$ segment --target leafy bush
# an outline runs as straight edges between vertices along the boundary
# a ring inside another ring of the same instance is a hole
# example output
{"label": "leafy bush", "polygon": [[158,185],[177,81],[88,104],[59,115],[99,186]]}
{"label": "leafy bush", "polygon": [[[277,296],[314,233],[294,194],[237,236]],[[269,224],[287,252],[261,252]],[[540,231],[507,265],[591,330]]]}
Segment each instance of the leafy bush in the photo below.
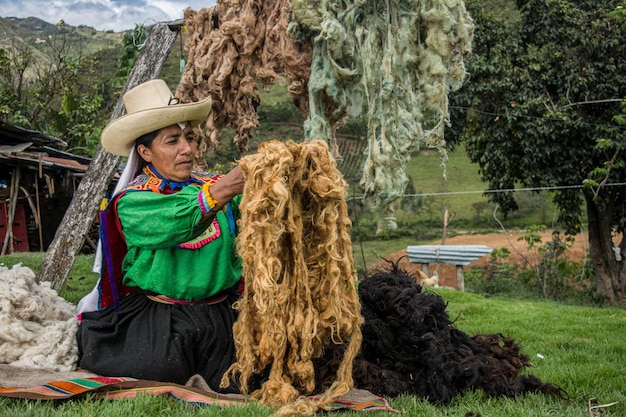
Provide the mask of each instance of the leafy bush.
{"label": "leafy bush", "polygon": [[526,241],[530,253],[536,256],[529,256],[525,259],[526,267],[522,269],[507,261],[511,251],[505,248],[496,249],[492,252],[488,265],[483,268],[473,268],[466,273],[466,288],[471,291],[492,295],[503,295],[526,298],[544,298],[567,303],[601,305],[601,300],[595,293],[593,283],[593,268],[590,262],[581,263],[565,259],[564,254],[572,243],[567,239],[563,240],[558,230],[552,234],[552,240],[544,245],[538,232],[545,231],[545,226],[532,226],[527,228],[525,234],[519,239]]}
{"label": "leafy bush", "polygon": [[487,265],[484,269],[478,268],[471,268],[465,275],[466,289],[470,291],[488,295],[497,295],[526,294],[525,289],[516,278],[520,272],[517,265],[511,264],[506,261],[510,255],[510,251],[504,247],[499,249],[494,249],[490,255],[490,259]]}

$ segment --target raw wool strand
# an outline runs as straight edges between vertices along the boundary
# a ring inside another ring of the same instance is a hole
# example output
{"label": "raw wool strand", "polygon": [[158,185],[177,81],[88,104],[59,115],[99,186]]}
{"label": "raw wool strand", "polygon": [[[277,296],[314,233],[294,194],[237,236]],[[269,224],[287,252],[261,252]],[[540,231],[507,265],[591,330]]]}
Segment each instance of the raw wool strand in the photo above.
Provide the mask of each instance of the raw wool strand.
{"label": "raw wool strand", "polygon": [[[356,274],[349,232],[351,227],[345,198],[347,186],[325,142],[321,141],[314,141],[299,145],[290,145],[306,151],[307,155],[308,176],[304,193],[308,207],[304,211],[303,228],[304,232],[303,247],[299,250],[304,251],[309,283],[312,293],[313,302],[320,314],[318,327],[322,330],[317,336],[316,347],[322,347],[327,344],[329,339],[335,344],[343,344],[348,337],[352,345],[358,350],[361,340],[360,326],[362,322],[356,288]],[[344,364],[350,364],[350,368],[338,380],[351,382],[351,361],[344,361]],[[356,354],[356,350],[346,354],[346,358]],[[324,352],[320,350],[315,352],[316,358]],[[339,316],[344,320],[336,320]]]}
{"label": "raw wool strand", "polygon": [[[241,2],[232,2],[237,4],[225,4],[221,2],[214,7],[196,12],[188,8],[185,12],[184,20],[188,35],[185,44],[189,57],[178,88],[177,95],[182,96],[184,102],[202,99],[210,95],[213,100],[213,109],[202,128],[196,129],[202,139],[201,143],[207,141],[209,146],[216,147],[219,140],[219,129],[224,126],[231,125],[235,131],[235,143],[239,146],[245,146],[249,137],[249,130],[259,125],[256,110],[260,100],[256,86],[250,76],[246,62],[250,60],[251,51],[245,48],[251,46],[248,39],[255,37],[258,28],[243,26],[247,20],[241,17],[251,8],[243,8]],[[206,150],[203,146],[199,151],[203,160]],[[196,160],[200,159],[197,153]]]}
{"label": "raw wool strand", "polygon": [[74,306],[62,298],[50,287],[49,282],[36,283],[34,271],[18,263],[10,269],[0,265],[0,363],[36,369],[47,369],[55,371],[70,371],[75,369],[78,355],[78,348],[75,337],[78,325]]}
{"label": "raw wool strand", "polygon": [[[465,75],[463,56],[469,53],[473,34],[473,23],[461,0],[435,0],[415,2],[392,1],[370,2],[360,0],[326,1],[321,2],[303,1],[293,2],[294,27],[299,26],[300,32],[315,33],[312,70],[309,86],[310,115],[305,132],[308,139],[333,140],[329,134],[332,130],[322,116],[329,111],[323,107],[329,102],[321,99],[324,94],[329,95],[337,107],[334,113],[347,109],[358,115],[364,104],[368,126],[368,151],[362,180],[365,190],[366,201],[371,208],[385,208],[404,192],[406,181],[406,166],[412,151],[424,146],[437,148],[442,156],[442,164],[446,161],[445,144],[443,136],[445,125],[449,123],[448,104],[448,93],[459,87]],[[306,10],[312,7],[321,9],[322,13],[316,14]]]}
{"label": "raw wool strand", "polygon": [[[306,143],[303,147],[315,155],[309,165],[307,194],[310,198],[303,223],[305,238],[303,242],[310,284],[314,291],[312,295],[315,303],[319,306],[321,311],[331,311],[328,317],[322,316],[322,325],[330,330],[330,335],[338,338],[332,342],[343,343],[341,334],[353,335],[359,329],[335,327],[341,325],[359,325],[360,314],[354,315],[354,303],[357,296],[353,284],[356,274],[349,233],[351,225],[345,200],[347,186],[325,144],[320,141]],[[344,322],[327,321],[336,316],[348,316],[352,319]]]}
{"label": "raw wool strand", "polygon": [[471,45],[474,30],[473,21],[468,13],[462,0],[431,0],[420,2],[420,13],[422,32],[425,37],[423,44],[419,49],[418,65],[419,83],[424,95],[423,102],[429,110],[433,113],[435,122],[425,133],[427,146],[436,148],[441,150],[445,149],[444,132],[445,126],[449,124],[448,101],[449,92],[458,90],[461,86],[466,74],[463,58],[471,52]]}
{"label": "raw wool strand", "polygon": [[289,81],[288,92],[303,115],[308,113],[307,82],[310,72],[311,43],[296,43],[287,33],[289,2],[285,0],[233,0],[217,2],[216,7],[198,10],[186,9],[184,20],[188,35],[185,42],[188,58],[177,92],[183,102],[195,101],[211,95],[214,107],[208,119],[196,130],[202,140],[196,156],[196,163],[202,166],[208,147],[216,147],[220,139],[220,130],[229,125],[235,130],[234,141],[242,153],[247,150],[248,142],[259,123],[256,111],[260,103],[260,99],[257,82],[267,89],[276,82],[285,83],[283,76]]}
{"label": "raw wool strand", "polygon": [[[286,331],[284,321],[286,317],[280,314],[278,299],[282,290],[281,286],[284,282],[284,260],[279,255],[284,247],[284,238],[287,234],[285,221],[290,193],[286,179],[294,156],[286,150],[276,146],[268,146],[267,152],[254,154],[254,159],[250,157],[243,158],[240,162],[240,166],[246,178],[246,185],[241,206],[246,208],[241,212],[240,231],[237,242],[238,250],[243,262],[243,275],[247,278],[243,298],[234,305],[241,312],[233,328],[238,360],[228,372],[238,376],[241,388],[245,391],[252,373],[263,371],[272,361],[275,354],[284,359],[287,347],[285,340],[275,340],[280,335],[285,335]],[[280,362],[272,364],[272,373],[270,378],[274,384],[288,391],[290,381],[278,381],[283,370],[274,368],[280,366]],[[284,401],[287,402],[298,393],[292,388]],[[266,169],[255,171],[255,164]],[[222,384],[228,383],[228,379],[225,375]],[[264,190],[254,194],[253,190]],[[271,391],[281,390],[275,388]]]}
{"label": "raw wool strand", "polygon": [[[223,385],[235,374],[244,390],[253,373],[260,373],[269,367],[269,377],[252,396],[264,404],[283,405],[277,415],[309,415],[352,388],[352,364],[361,343],[360,327],[362,320],[356,289],[356,277],[349,238],[350,223],[345,202],[345,184],[324,141],[299,143],[271,141],[260,144],[257,154],[243,157],[240,164],[246,180],[242,203],[238,249],[242,258],[246,284],[243,297],[236,305],[240,315],[234,326],[237,360],[222,379]],[[322,355],[324,346],[334,343],[344,343],[349,339],[349,345],[333,385],[316,401],[298,397],[315,389],[315,373],[312,360]]]}
{"label": "raw wool strand", "polygon": [[[348,345],[337,373],[337,378],[313,407],[322,408],[334,399],[347,393],[353,387],[352,364],[360,348],[362,339],[361,330],[363,319],[360,313],[360,305],[356,289],[356,273],[349,234],[351,226],[345,197],[347,186],[332,157],[325,142],[321,141],[307,142],[300,147],[310,152],[308,178],[308,209],[304,211],[304,249],[313,301],[320,313],[319,332],[316,343],[317,348],[333,344],[344,344],[349,339]],[[280,411],[284,416],[304,405],[293,404],[294,409],[286,408]],[[314,358],[320,357],[323,353],[323,349],[316,352]]]}
{"label": "raw wool strand", "polygon": [[[292,300],[283,299],[286,309],[284,313],[288,315],[287,336],[290,348],[285,369],[290,374],[295,388],[300,392],[311,392],[314,388],[314,372],[312,359],[316,353],[316,348],[314,342],[320,323],[315,304],[312,298],[311,283],[307,273],[306,253],[303,249],[303,237],[305,232],[303,224],[303,215],[306,210],[303,206],[306,202],[308,180],[306,176],[308,161],[307,149],[288,141],[285,147],[295,158],[290,168],[289,185],[292,195],[287,223],[288,238],[285,249],[286,258],[292,262],[285,264],[289,281],[287,294]],[[290,314],[289,308],[295,308],[303,314]],[[289,305],[295,300],[294,307]]]}

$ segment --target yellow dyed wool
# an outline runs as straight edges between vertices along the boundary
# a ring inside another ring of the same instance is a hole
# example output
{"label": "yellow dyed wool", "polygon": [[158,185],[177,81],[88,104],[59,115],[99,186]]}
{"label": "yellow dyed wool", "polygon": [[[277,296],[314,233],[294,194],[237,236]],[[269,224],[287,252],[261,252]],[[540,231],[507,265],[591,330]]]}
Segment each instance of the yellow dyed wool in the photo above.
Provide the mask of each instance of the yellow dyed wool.
{"label": "yellow dyed wool", "polygon": [[[300,144],[271,141],[260,144],[257,154],[244,157],[240,162],[246,181],[241,206],[240,233],[236,244],[242,258],[245,287],[244,297],[235,304],[240,316],[234,326],[237,360],[223,378],[222,383],[227,384],[231,377],[237,378],[244,389],[253,374],[269,369],[269,378],[252,396],[264,404],[285,406],[278,415],[302,415],[322,407],[352,389],[352,363],[358,351],[362,339],[360,327],[363,321],[356,289],[356,275],[349,233],[351,226],[345,199],[347,185],[339,171],[325,141],[313,141]],[[336,380],[317,402],[297,398],[312,392],[316,384],[312,360],[321,356],[326,345],[348,343]]]}

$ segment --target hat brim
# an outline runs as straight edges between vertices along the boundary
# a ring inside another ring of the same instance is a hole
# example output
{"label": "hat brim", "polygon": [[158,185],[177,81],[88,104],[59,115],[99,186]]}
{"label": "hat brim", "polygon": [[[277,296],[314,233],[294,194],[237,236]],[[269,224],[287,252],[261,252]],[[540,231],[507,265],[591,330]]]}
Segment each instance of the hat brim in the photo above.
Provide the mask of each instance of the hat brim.
{"label": "hat brim", "polygon": [[129,156],[136,140],[143,135],[178,123],[189,122],[193,128],[206,119],[212,109],[212,101],[210,96],[201,101],[192,103],[171,105],[140,111],[122,116],[110,122],[103,130],[101,134],[101,144],[105,149],[113,154],[121,156]]}

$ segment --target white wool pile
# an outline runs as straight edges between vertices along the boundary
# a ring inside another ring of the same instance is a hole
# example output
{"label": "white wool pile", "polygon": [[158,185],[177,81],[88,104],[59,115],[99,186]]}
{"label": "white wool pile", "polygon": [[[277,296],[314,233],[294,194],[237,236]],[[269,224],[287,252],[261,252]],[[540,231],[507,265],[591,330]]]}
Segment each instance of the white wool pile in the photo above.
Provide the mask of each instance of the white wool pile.
{"label": "white wool pile", "polygon": [[62,298],[50,286],[50,282],[35,283],[35,273],[29,268],[17,263],[11,270],[0,264],[0,363],[29,368],[46,369],[57,371],[70,371],[75,369],[78,353],[76,334],[78,325],[74,306]]}

